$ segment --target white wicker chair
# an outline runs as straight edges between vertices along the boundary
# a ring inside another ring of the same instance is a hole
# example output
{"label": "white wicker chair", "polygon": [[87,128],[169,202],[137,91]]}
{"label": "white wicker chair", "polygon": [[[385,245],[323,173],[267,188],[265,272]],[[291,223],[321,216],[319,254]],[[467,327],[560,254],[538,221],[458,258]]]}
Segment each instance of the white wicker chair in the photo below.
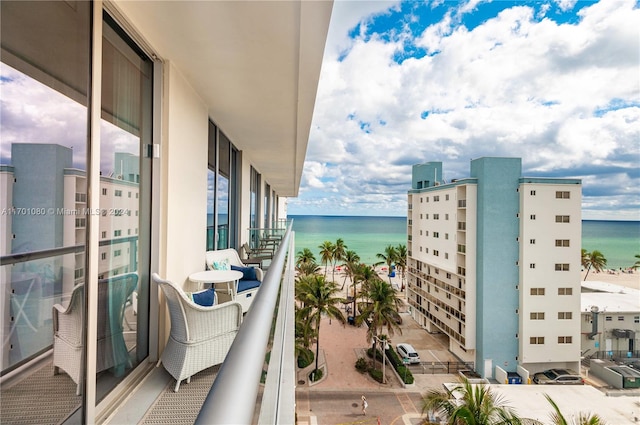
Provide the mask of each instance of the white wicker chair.
{"label": "white wicker chair", "polygon": [[[97,354],[96,373],[111,368],[114,375],[121,376],[127,366],[131,368],[131,362],[125,342],[123,332],[124,313],[127,301],[137,287],[138,279],[137,273],[127,273],[98,281],[98,305]],[[69,303],[66,308],[57,303],[53,307],[53,331],[54,335],[53,354],[54,374],[58,374],[60,369],[64,370],[77,385],[76,394],[80,394],[82,373],[82,351],[83,347],[82,332],[84,326],[83,319],[84,284],[79,284],[73,289]]]}
{"label": "white wicker chair", "polygon": [[[243,281],[237,282],[233,289],[232,298],[239,302],[242,306],[244,314],[248,311],[263,279],[263,270],[255,266],[255,269],[257,281]],[[206,269],[214,269],[214,262],[219,262],[227,260],[230,265],[240,267],[248,267],[243,262],[235,249],[231,248],[219,250],[206,251],[205,256],[205,263]]]}
{"label": "white wicker chair", "polygon": [[198,372],[223,362],[242,322],[242,306],[236,302],[228,302],[207,307],[200,306],[191,301],[182,289],[170,281],[160,278],[157,273],[153,273],[152,278],[160,287],[166,297],[171,320],[171,327],[169,339],[158,364],[162,363],[164,368],[177,380],[174,391],[178,391],[181,381],[185,378],[189,384],[191,376]]}

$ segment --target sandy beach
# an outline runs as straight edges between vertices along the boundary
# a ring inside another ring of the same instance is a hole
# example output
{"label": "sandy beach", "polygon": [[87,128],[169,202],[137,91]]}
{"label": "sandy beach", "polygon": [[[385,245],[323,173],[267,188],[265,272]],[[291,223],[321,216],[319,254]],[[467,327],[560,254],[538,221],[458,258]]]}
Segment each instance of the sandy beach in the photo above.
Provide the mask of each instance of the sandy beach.
{"label": "sandy beach", "polygon": [[[635,270],[630,273],[626,272],[624,273],[618,270],[616,271],[613,270],[609,271],[601,271],[603,272],[590,271],[587,277],[586,281],[597,281],[614,284],[626,287],[640,290],[640,270]],[[584,280],[585,272],[581,272],[581,278]]]}

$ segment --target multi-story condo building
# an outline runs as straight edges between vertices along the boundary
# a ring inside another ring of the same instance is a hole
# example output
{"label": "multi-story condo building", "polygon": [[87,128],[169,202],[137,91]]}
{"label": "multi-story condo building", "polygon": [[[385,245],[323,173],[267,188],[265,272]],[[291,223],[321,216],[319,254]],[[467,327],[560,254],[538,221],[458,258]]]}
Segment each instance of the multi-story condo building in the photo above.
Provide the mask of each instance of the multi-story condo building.
{"label": "multi-story condo building", "polygon": [[[286,199],[298,194],[333,2],[137,2],[114,0],[28,2],[7,0],[0,2],[2,117],[0,152],[0,303],[3,320],[0,380],[2,422],[137,423],[144,413],[134,396],[149,389],[141,384],[168,377],[162,368],[155,368],[169,337],[171,325],[166,299],[151,278],[153,272],[187,290],[190,275],[205,268],[205,251],[253,244],[286,219]],[[100,370],[102,359],[117,356],[99,341],[107,320],[100,313],[103,278],[135,272],[135,295],[115,307],[124,309],[124,317],[109,317],[109,326],[125,325],[126,359],[115,368]],[[261,378],[245,375],[250,359],[226,374],[234,379],[218,393],[227,396],[241,390],[242,396],[212,411],[220,423],[244,423],[226,414],[273,417],[275,413],[255,407],[274,403],[256,403]],[[63,337],[83,338],[73,347],[76,377],[54,367],[55,358],[66,354],[55,349],[54,332],[60,312],[80,298],[83,312]],[[292,373],[287,385],[277,382],[262,393],[278,399],[281,423],[293,422],[295,377]],[[292,291],[284,291],[283,263],[264,274],[265,285],[276,293],[282,286],[287,306],[293,306]],[[271,317],[245,317],[240,328],[268,338]],[[255,297],[254,311],[275,312],[275,297]],[[293,326],[267,346],[292,347]],[[264,356],[254,354],[260,349],[253,340],[250,350],[236,350],[252,354],[261,370]],[[290,245],[283,242],[273,260],[284,259]],[[34,378],[38,392],[20,390]],[[125,407],[126,401],[135,404],[136,420]],[[223,397],[213,395],[208,402],[221,402]],[[166,382],[150,389],[162,391]],[[272,360],[269,367],[283,365]]]}
{"label": "multi-story condo building", "polygon": [[476,371],[483,377],[493,378],[498,367],[504,372],[518,372],[522,368],[531,373],[554,367],[579,368],[580,353],[581,181],[576,179],[534,178],[522,177],[520,158],[485,158],[471,160],[470,177],[443,182],[441,161],[413,166],[411,189],[408,194],[408,297],[413,316],[428,332],[442,332],[449,337],[449,350],[464,361],[474,363]]}

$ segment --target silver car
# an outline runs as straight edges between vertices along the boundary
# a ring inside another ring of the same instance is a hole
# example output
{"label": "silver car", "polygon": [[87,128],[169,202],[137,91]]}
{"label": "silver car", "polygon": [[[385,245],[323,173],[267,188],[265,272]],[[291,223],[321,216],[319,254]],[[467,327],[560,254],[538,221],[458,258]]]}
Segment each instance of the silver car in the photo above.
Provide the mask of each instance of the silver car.
{"label": "silver car", "polygon": [[583,378],[576,372],[570,369],[551,369],[534,374],[533,381],[537,384],[552,384],[561,385],[574,384],[580,385],[584,384]]}

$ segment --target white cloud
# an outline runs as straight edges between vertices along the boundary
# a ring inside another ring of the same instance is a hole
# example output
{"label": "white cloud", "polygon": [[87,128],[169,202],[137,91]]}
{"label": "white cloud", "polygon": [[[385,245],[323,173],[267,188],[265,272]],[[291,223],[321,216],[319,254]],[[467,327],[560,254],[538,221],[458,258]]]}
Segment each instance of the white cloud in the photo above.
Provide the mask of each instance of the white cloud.
{"label": "white cloud", "polygon": [[[593,177],[604,168],[629,169],[639,160],[640,82],[638,78],[640,32],[636,25],[640,20],[640,12],[633,1],[608,0],[581,8],[579,24],[560,24],[547,17],[536,21],[534,9],[523,6],[512,7],[470,30],[453,22],[451,12],[424,30],[414,43],[435,55],[395,62],[394,55],[403,46],[398,42],[386,42],[375,36],[351,40],[349,53],[339,61],[337,56],[325,57],[307,157],[308,163],[327,163],[334,180],[324,185],[350,195],[348,199],[330,198],[327,202],[338,213],[358,209],[364,192],[367,202],[395,206],[394,215],[406,214],[406,192],[410,186],[412,164],[433,160],[443,161],[445,176],[452,178],[468,175],[469,159],[484,156],[522,156],[524,170],[584,178],[585,185],[594,181],[621,182],[611,175],[599,181]],[[610,203],[600,190],[599,195],[587,198],[585,215],[601,213],[596,203]],[[295,211],[313,191],[303,191],[300,200],[292,200],[290,208]],[[635,205],[630,200],[639,193],[633,191],[621,196],[620,204]],[[618,177],[638,187],[638,173],[633,177]],[[469,2],[463,12],[473,11],[475,3]],[[393,39],[403,40],[408,33]]]}

